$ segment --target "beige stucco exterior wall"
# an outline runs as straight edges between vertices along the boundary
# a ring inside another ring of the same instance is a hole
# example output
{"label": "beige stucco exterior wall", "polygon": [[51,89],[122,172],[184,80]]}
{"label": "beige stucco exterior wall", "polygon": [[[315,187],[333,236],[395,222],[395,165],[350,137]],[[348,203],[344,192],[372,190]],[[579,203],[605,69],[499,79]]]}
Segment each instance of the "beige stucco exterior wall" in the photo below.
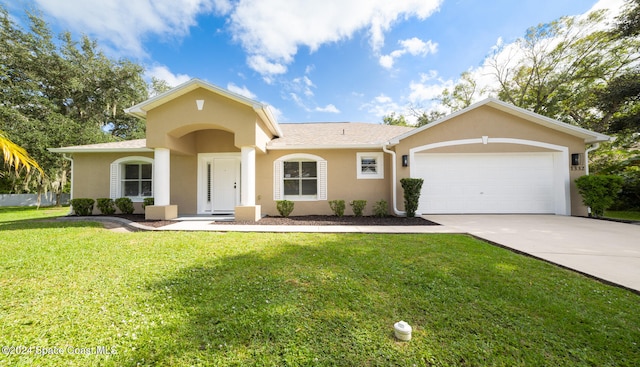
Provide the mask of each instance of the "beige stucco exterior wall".
{"label": "beige stucco exterior wall", "polygon": [[346,205],[345,216],[354,214],[348,204],[352,200],[368,200],[364,215],[371,215],[374,204],[381,199],[390,202],[390,189],[391,175],[389,154],[384,154],[384,179],[357,179],[357,152],[381,152],[381,150],[346,150],[275,150],[257,156],[256,163],[256,204],[261,205],[263,214],[279,216],[274,199],[273,187],[274,177],[274,161],[286,155],[302,153],[315,155],[327,160],[327,186],[328,200],[312,201],[296,201],[292,216],[316,214],[321,215],[329,215],[333,214],[327,201],[340,199],[345,200]]}
{"label": "beige stucco exterior wall", "polygon": [[[197,212],[197,153],[223,153],[232,152],[239,153],[239,149],[233,145],[233,134],[225,131],[217,130],[205,130],[189,133],[180,140],[193,145],[194,155],[188,155],[172,151],[170,164],[171,174],[171,195],[170,199],[171,203],[178,206],[179,214],[193,214]],[[128,153],[77,153],[73,155],[74,163],[74,198],[90,198],[95,199],[110,196],[110,166],[115,160],[126,157],[139,156],[153,158],[154,153]],[[143,213],[141,203],[134,203],[137,213]],[[96,206],[94,213],[99,214]]]}
{"label": "beige stucco exterior wall", "polygon": [[[136,156],[152,158],[154,153],[137,153],[77,153],[73,155],[73,198],[90,198],[95,200],[99,198],[106,198],[110,197],[110,167],[111,163],[120,158]],[[133,203],[137,213],[143,213],[141,203]],[[94,205],[94,214],[100,214],[96,205]]]}
{"label": "beige stucco exterior wall", "polygon": [[[266,127],[265,123],[258,116],[253,108],[220,95],[200,88],[154,108],[147,112],[147,125],[146,129],[147,146],[151,148],[162,147],[185,154],[196,154],[197,150],[192,141],[184,137],[191,133],[200,130],[217,129],[233,133],[233,143],[234,147],[252,146],[264,152],[267,143],[273,136]],[[200,112],[197,108],[196,100],[204,100],[204,107]]]}
{"label": "beige stucco exterior wall", "polygon": [[[368,149],[264,150],[272,135],[251,107],[199,88],[149,111],[147,127],[147,147],[167,147],[171,149],[171,204],[177,205],[180,215],[197,213],[197,174],[199,153],[239,153],[241,146],[257,146],[256,163],[256,204],[262,206],[262,214],[278,215],[273,193],[274,161],[286,155],[304,153],[318,156],[327,161],[327,184],[328,200],[315,201],[296,201],[293,215],[332,214],[328,204],[329,200],[342,199],[347,203],[352,200],[368,200],[364,215],[370,215],[375,202],[384,200],[391,205],[392,170],[391,155],[384,153],[384,179],[357,179],[357,153],[383,150]],[[514,116],[488,106],[482,106],[406,138],[393,147],[396,153],[397,181],[396,199],[399,209],[403,210],[402,190],[399,180],[410,175],[410,167],[402,167],[400,158],[412,148],[432,143],[465,139],[476,139],[486,136],[490,138],[512,138],[536,141],[568,147],[568,154],[585,152],[585,143],[580,139]],[[110,196],[110,164],[117,159],[129,156],[141,156],[153,158],[153,153],[74,153],[74,197],[100,198]],[[474,144],[428,150],[434,153],[461,153],[530,152],[545,151],[544,148],[510,144]],[[584,174],[584,165],[570,170],[571,192],[571,215],[587,215],[573,180]],[[196,107],[196,99],[205,99],[204,110],[198,111]],[[351,215],[353,210],[347,205],[345,214]],[[141,204],[136,204],[137,212],[141,212]]]}
{"label": "beige stucco exterior wall", "polygon": [[[482,106],[406,138],[394,147],[397,154],[398,182],[397,200],[399,208],[403,210],[402,190],[399,182],[400,178],[409,177],[411,167],[401,167],[401,155],[408,155],[411,148],[439,142],[466,139],[478,139],[485,135],[491,138],[511,138],[536,141],[567,147],[570,159],[572,153],[585,153],[585,145],[582,139],[540,125],[487,106]],[[523,145],[505,144],[474,144],[470,145],[451,146],[428,150],[429,153],[494,153],[551,151],[542,148]],[[583,166],[573,171],[569,160],[565,163],[570,170],[571,215],[586,215],[587,211],[578,192],[574,180],[585,173]]]}

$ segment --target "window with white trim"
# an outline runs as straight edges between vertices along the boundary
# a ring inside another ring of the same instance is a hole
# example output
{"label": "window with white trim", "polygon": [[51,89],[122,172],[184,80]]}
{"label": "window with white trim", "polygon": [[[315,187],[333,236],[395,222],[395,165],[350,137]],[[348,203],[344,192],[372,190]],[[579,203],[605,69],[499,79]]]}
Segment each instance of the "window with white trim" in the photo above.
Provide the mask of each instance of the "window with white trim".
{"label": "window with white trim", "polygon": [[283,171],[284,175],[283,179],[284,193],[285,197],[289,196],[312,197],[317,197],[317,178],[317,162],[313,161],[283,161]]}
{"label": "window with white trim", "polygon": [[127,163],[121,165],[123,171],[121,181],[123,197],[152,197],[152,165],[149,163]]}
{"label": "window with white trim", "polygon": [[383,179],[384,175],[383,152],[367,152],[365,153],[357,153],[357,179]]}
{"label": "window with white trim", "polygon": [[110,197],[114,199],[122,197],[128,197],[135,202],[141,202],[144,198],[153,196],[153,159],[148,157],[139,157],[138,156],[121,158],[111,163],[110,172],[111,177],[110,184]]}
{"label": "window with white trim", "polygon": [[274,162],[274,200],[290,200],[294,201],[315,200],[327,200],[327,162],[320,157],[309,154],[292,154],[280,158]]}

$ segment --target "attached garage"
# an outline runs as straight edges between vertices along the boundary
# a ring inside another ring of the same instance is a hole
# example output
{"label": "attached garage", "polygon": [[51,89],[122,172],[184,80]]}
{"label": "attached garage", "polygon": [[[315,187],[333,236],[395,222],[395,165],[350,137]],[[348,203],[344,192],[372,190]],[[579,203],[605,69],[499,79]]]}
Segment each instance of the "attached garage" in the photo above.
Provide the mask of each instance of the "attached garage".
{"label": "attached garage", "polygon": [[[450,115],[397,137],[388,143],[393,148],[398,168],[396,182],[396,203],[403,203],[403,193],[399,180],[405,177],[424,178],[417,214],[533,214],[588,215],[587,209],[583,204],[574,180],[588,172],[588,153],[609,137],[534,113],[494,99],[487,99]],[[394,206],[394,213],[402,214],[401,209]]]}
{"label": "attached garage", "polygon": [[517,213],[564,214],[567,200],[563,182],[568,174],[568,166],[558,163],[558,159],[562,157],[562,153],[548,152],[519,152],[517,153],[416,153],[413,157],[412,177],[418,177],[424,179],[419,205],[418,213],[427,214],[506,213]]}

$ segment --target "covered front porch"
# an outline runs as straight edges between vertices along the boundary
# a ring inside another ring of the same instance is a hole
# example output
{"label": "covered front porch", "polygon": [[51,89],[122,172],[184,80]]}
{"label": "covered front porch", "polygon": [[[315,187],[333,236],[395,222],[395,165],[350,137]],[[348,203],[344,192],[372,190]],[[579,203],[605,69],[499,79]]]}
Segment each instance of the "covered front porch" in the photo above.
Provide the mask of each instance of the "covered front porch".
{"label": "covered front porch", "polygon": [[[199,153],[196,157],[196,177],[185,177],[184,180],[195,181],[195,185],[191,184],[192,190],[196,192],[195,199],[195,205],[186,205],[185,211],[180,212],[176,201],[193,200],[195,195],[185,195],[179,187],[175,188],[173,194],[171,186],[172,177],[171,160],[171,151],[166,148],[154,148],[154,172],[153,176],[154,188],[154,205],[145,207],[145,219],[162,220],[175,219],[181,214],[213,216],[232,215],[238,220],[249,221],[258,221],[261,215],[260,206],[255,204],[255,165],[256,149],[252,147],[242,147],[240,153]],[[172,203],[172,196],[176,198]]]}
{"label": "covered front porch", "polygon": [[265,153],[267,142],[282,134],[267,106],[199,80],[195,79],[190,82],[131,108],[126,112],[147,120],[146,147],[153,150],[154,161],[153,174],[153,189],[154,205],[145,207],[146,219],[162,220],[175,219],[180,215],[231,214],[238,220],[257,221],[261,215],[261,208],[256,203],[256,154]]}

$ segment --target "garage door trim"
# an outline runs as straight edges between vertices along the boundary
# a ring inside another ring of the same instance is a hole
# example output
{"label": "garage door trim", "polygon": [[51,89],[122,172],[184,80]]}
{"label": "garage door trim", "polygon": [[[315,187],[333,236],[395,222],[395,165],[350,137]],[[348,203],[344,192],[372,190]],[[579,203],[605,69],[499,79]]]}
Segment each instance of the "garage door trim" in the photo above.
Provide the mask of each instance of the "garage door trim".
{"label": "garage door trim", "polygon": [[[555,214],[564,215],[570,215],[571,211],[570,193],[569,158],[568,147],[538,141],[510,138],[491,138],[485,136],[475,139],[466,139],[446,141],[415,147],[409,150],[410,158],[410,162],[416,162],[415,157],[415,153],[422,153],[428,150],[449,146],[467,145],[474,144],[511,144],[531,146],[548,149],[554,151],[554,178]],[[410,164],[410,177],[417,177],[415,164]]]}

